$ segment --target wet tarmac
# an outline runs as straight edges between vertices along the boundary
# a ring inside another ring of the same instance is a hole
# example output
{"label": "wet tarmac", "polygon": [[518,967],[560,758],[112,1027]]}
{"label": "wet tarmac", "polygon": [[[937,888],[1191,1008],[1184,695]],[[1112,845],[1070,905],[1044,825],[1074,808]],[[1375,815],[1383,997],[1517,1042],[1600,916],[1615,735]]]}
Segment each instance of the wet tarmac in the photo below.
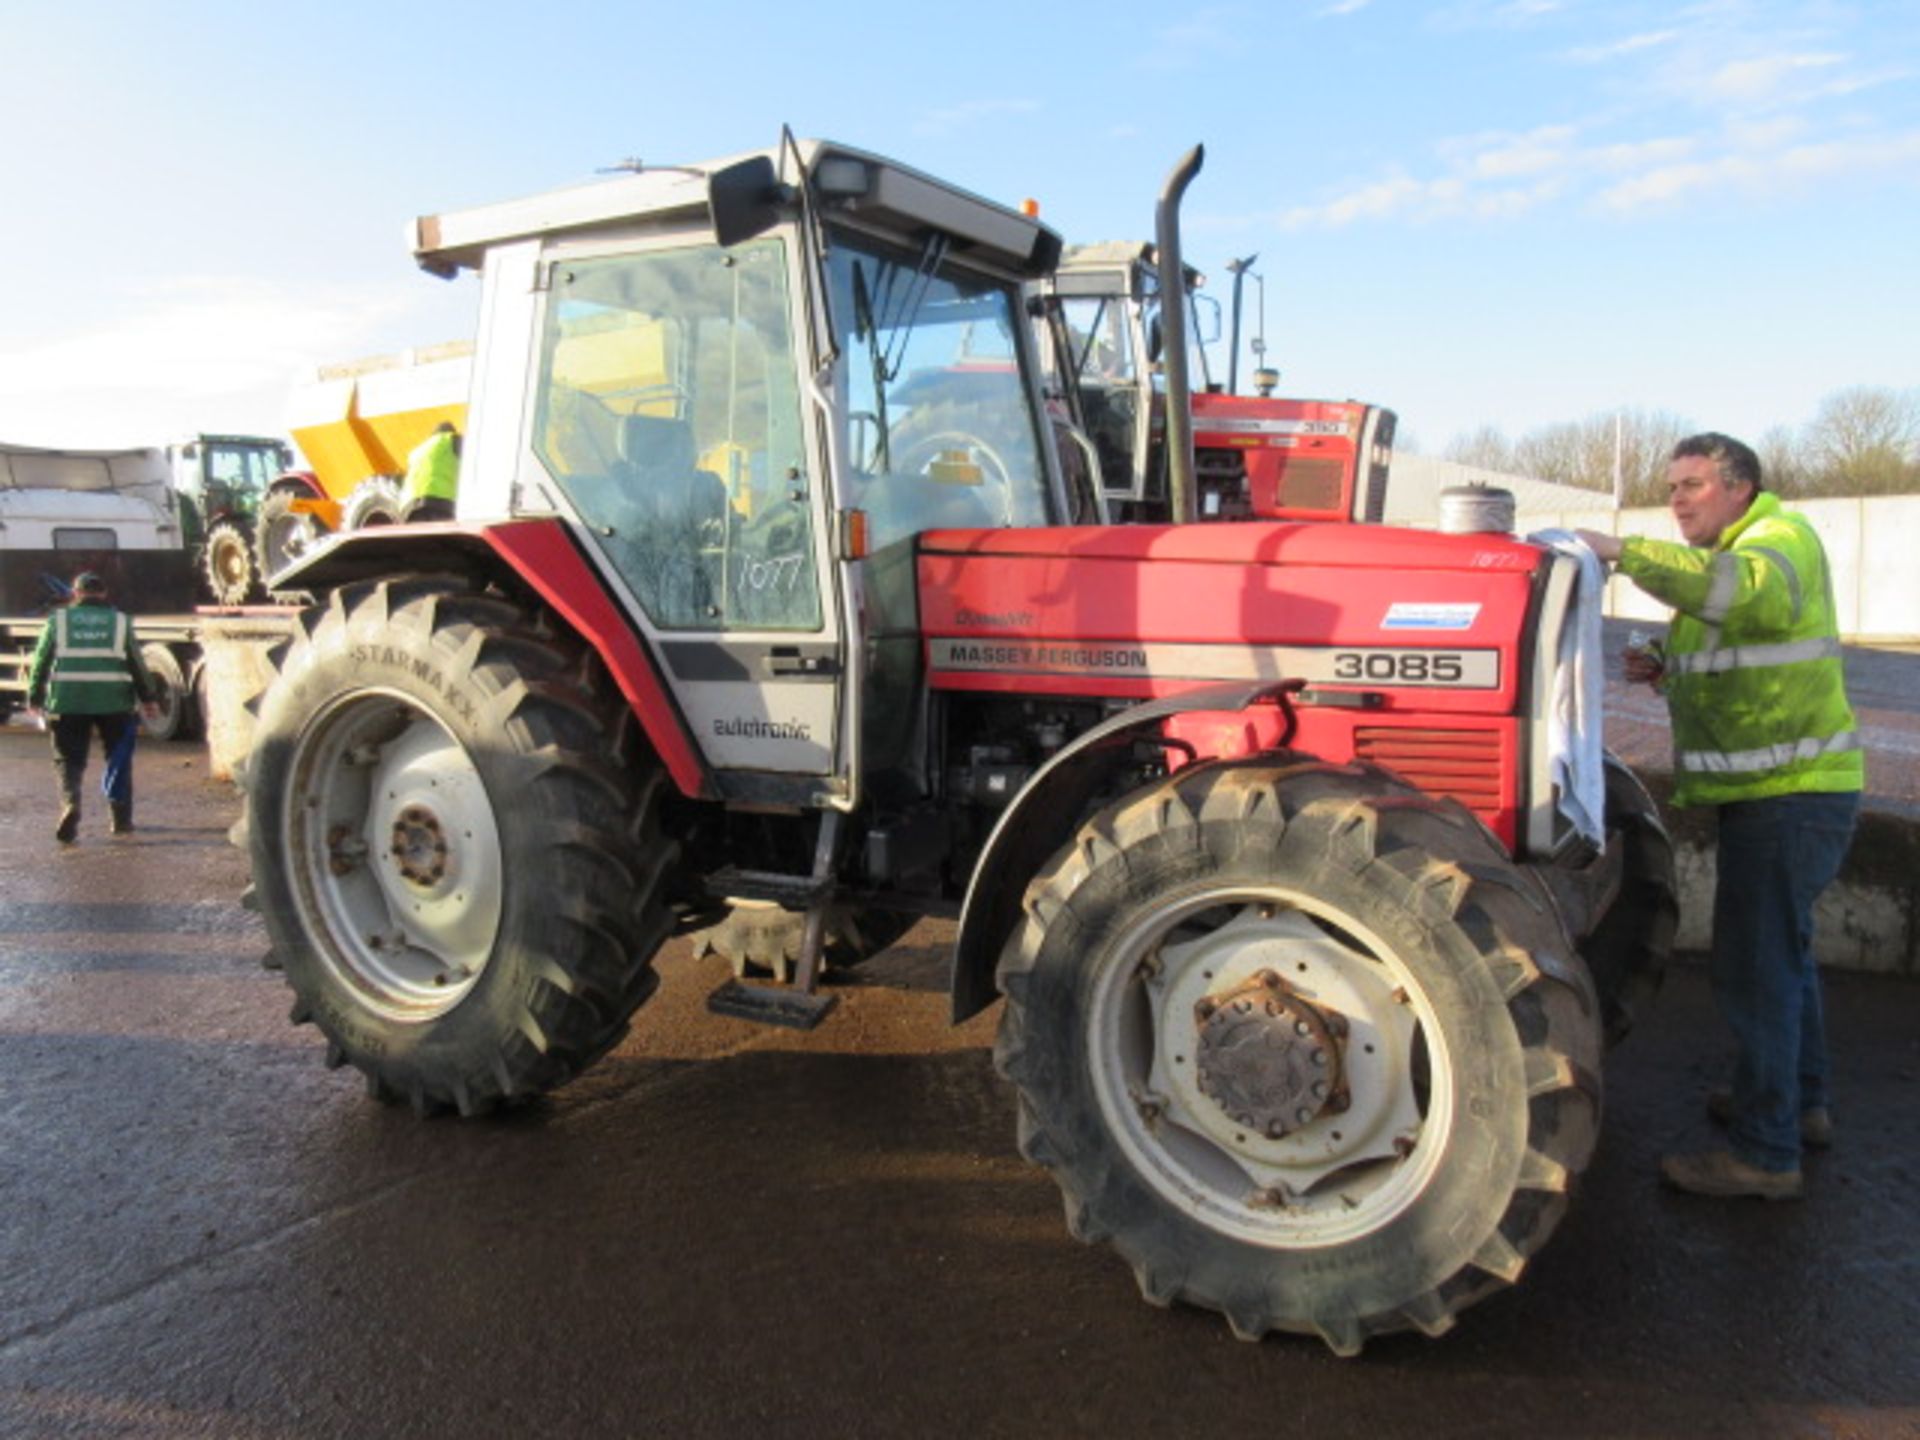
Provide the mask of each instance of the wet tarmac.
{"label": "wet tarmac", "polygon": [[259,967],[264,932],[237,903],[243,866],[224,838],[235,804],[190,745],[148,745],[139,760],[141,830],[111,842],[94,814],[72,852],[55,849],[45,740],[13,726],[0,743],[0,1435],[230,1437],[1255,1435],[1392,1436],[1917,1436],[1920,1420],[1920,990],[1912,981],[1847,973],[1830,978],[1839,1141],[1811,1163],[1805,1204],[1716,1203],[1661,1192],[1652,1175],[1664,1144],[1708,1140],[1700,1101],[1724,1054],[1697,969],[1676,972],[1651,1020],[1611,1061],[1604,1138],[1569,1217],[1518,1287],[1467,1312],[1451,1336],[1374,1341],[1358,1361],[1337,1361],[1315,1340],[1235,1341],[1215,1315],[1144,1305],[1124,1264],[1068,1238],[1054,1188],[1015,1153],[1011,1100],[989,1063],[994,1010],[956,1030],[945,1025],[940,926],[926,924],[865,972],[823,1029],[806,1036],[710,1017],[702,1003],[722,971],[676,944],[663,959],[664,986],[617,1051],[575,1086],[504,1120],[424,1122],[366,1099],[351,1071],[326,1071],[314,1030],[289,1026],[282,981]]}

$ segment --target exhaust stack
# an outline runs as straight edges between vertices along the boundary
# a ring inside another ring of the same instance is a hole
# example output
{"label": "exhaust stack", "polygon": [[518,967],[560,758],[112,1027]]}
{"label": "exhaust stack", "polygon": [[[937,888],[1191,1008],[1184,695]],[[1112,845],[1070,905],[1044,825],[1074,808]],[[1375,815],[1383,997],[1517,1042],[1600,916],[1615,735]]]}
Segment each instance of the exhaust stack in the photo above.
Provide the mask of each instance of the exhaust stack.
{"label": "exhaust stack", "polygon": [[1179,206],[1185,189],[1202,167],[1205,147],[1197,144],[1177,163],[1166,182],[1156,208],[1156,250],[1161,294],[1162,364],[1165,383],[1167,463],[1171,517],[1178,524],[1196,519],[1196,489],[1187,340],[1188,304],[1179,234]]}

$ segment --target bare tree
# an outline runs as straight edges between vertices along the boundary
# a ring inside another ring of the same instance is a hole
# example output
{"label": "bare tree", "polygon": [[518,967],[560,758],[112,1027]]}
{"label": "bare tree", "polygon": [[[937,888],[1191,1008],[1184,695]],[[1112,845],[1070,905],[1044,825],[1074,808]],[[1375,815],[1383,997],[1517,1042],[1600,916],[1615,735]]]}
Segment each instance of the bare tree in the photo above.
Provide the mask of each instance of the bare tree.
{"label": "bare tree", "polygon": [[1804,441],[1791,426],[1781,424],[1769,428],[1755,443],[1755,449],[1760,459],[1766,486],[1784,498],[1811,495],[1815,478],[1813,469],[1808,460]]}
{"label": "bare tree", "polygon": [[1816,494],[1886,494],[1920,489],[1920,390],[1901,391],[1886,387],[1855,386],[1832,393],[1823,400],[1805,435],[1805,452],[1810,468],[1817,473]]}
{"label": "bare tree", "polygon": [[1513,446],[1502,430],[1492,425],[1482,425],[1478,429],[1456,435],[1443,450],[1443,458],[1460,464],[1493,471],[1513,473]]}

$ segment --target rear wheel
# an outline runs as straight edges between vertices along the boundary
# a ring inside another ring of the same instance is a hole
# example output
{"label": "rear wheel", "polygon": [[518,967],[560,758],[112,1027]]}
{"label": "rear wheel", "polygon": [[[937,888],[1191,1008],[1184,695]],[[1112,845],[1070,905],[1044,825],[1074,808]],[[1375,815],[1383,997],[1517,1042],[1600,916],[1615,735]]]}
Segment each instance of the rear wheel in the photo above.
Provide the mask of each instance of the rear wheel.
{"label": "rear wheel", "polygon": [[297,495],[290,491],[280,490],[269,494],[263,502],[256,523],[256,565],[264,587],[271,588],[273,577],[306,552],[318,536],[313,516],[293,510]]}
{"label": "rear wheel", "polygon": [[1580,951],[1592,974],[1602,1005],[1607,1044],[1619,1044],[1650,1009],[1661,987],[1671,956],[1680,915],[1673,846],[1652,796],[1631,770],[1609,753],[1605,763],[1605,810],[1609,850],[1617,848],[1620,877],[1618,893],[1595,929],[1581,942]]}
{"label": "rear wheel", "polygon": [[344,529],[349,530],[401,523],[403,504],[399,488],[393,477],[373,476],[362,481],[351,491],[342,507],[341,522]]}
{"label": "rear wheel", "polygon": [[233,517],[218,520],[207,533],[203,559],[206,584],[215,602],[222,605],[243,605],[258,596],[259,577],[254,564],[252,536],[245,522]]}
{"label": "rear wheel", "polygon": [[664,771],[641,746],[631,715],[583,649],[514,605],[432,581],[391,582],[336,592],[329,607],[305,612],[264,700],[246,774],[248,843],[260,908],[294,998],[293,1019],[315,1023],[327,1038],[329,1062],[355,1064],[381,1098],[406,1098],[422,1113],[451,1106],[468,1115],[563,1084],[613,1046],[656,983],[650,961],[672,925],[663,883],[677,851],[657,829]]}
{"label": "rear wheel", "polygon": [[186,675],[172,651],[163,644],[151,642],[142,646],[141,655],[148,673],[160,691],[160,697],[155,701],[156,717],[142,723],[146,733],[155,740],[188,739],[198,731],[198,707]]}
{"label": "rear wheel", "polygon": [[1366,767],[1224,763],[1190,767],[1098,814],[1027,891],[1025,924],[1007,944],[999,974],[1007,999],[995,1061],[1019,1092],[1021,1150],[1054,1174],[1075,1236],[1116,1246],[1151,1302],[1183,1301],[1223,1312],[1242,1339],[1276,1329],[1318,1334],[1340,1354],[1355,1354],[1368,1336],[1411,1328],[1441,1334],[1463,1307],[1516,1278],[1553,1229],[1596,1140],[1600,1109],[1598,1004],[1543,885],[1514,865],[1473,816]]}

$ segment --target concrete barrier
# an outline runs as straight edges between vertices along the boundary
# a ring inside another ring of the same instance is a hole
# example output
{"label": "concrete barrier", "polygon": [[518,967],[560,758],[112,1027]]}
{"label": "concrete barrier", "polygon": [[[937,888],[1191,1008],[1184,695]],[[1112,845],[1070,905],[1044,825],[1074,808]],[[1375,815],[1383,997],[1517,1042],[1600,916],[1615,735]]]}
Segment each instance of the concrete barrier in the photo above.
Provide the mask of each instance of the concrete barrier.
{"label": "concrete barrier", "polygon": [[[1822,966],[1920,978],[1920,826],[1908,817],[1865,809],[1841,874],[1816,905],[1815,953]],[[1642,773],[1642,778],[1658,800],[1675,843],[1682,918],[1675,944],[1682,950],[1704,951],[1709,948],[1715,868],[1714,817],[1710,807],[1675,809],[1670,806],[1671,777]]]}
{"label": "concrete barrier", "polygon": [[289,621],[284,616],[207,617],[202,633],[202,652],[206,675],[206,745],[210,777],[231,782],[251,743],[255,717],[248,705],[272,677],[273,669],[267,655],[288,636]]}

